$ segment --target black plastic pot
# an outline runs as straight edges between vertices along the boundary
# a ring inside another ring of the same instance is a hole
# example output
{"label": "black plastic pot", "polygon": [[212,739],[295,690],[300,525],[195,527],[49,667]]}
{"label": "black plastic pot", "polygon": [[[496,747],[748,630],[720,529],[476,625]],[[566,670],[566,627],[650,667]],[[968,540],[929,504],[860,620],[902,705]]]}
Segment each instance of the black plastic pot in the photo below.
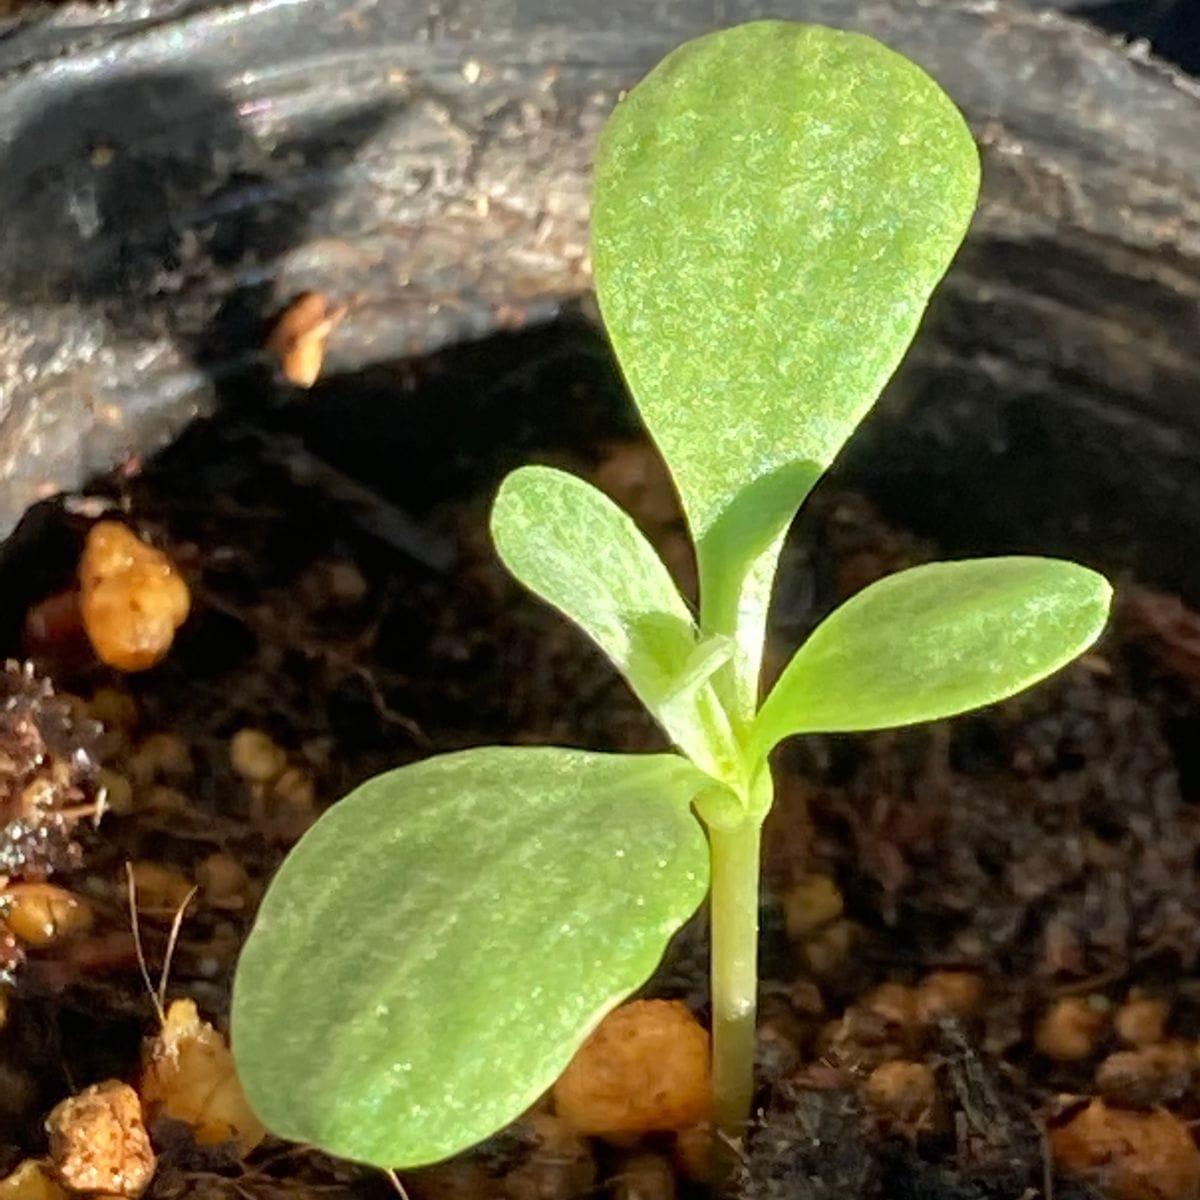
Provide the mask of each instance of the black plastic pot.
{"label": "black plastic pot", "polygon": [[[1082,24],[993,0],[956,4],[910,0],[686,0],[592,4],[546,0],[119,0],[104,12],[71,4],[0,29],[0,537],[0,642],[16,629],[28,602],[67,582],[44,575],[74,564],[55,510],[93,475],[153,454],[200,414],[230,410],[266,444],[304,443],[310,469],[327,460],[378,531],[434,566],[446,549],[403,521],[402,512],[487,479],[564,435],[585,442],[631,419],[600,334],[587,320],[587,179],[594,137],[619,93],[683,38],[765,12],[864,28],[924,63],[966,109],[985,153],[985,190],[973,232],[935,303],[914,352],[839,469],[903,526],[938,537],[947,552],[1051,551],[1126,570],[1200,599],[1200,88]],[[805,1153],[834,1164],[842,1195],[913,1179],[912,1195],[1018,1195],[1045,1167],[1041,1130],[995,1106],[991,1080],[963,1046],[945,1050],[959,1105],[1012,1132],[998,1150],[1015,1182],[994,1193],[940,1179],[925,1163],[830,1158],[839,1137],[859,1148],[858,1118],[833,1092],[787,1125],[776,1162],[767,1146],[754,1195],[799,1195],[797,1180],[819,1179]],[[332,342],[322,385],[303,397],[277,384],[259,352],[267,319],[291,294],[308,288],[347,300],[351,312]],[[796,1152],[796,1127],[812,1134]],[[372,491],[393,502],[372,510]]]}
{"label": "black plastic pot", "polygon": [[[1200,593],[1200,301],[1200,90],[1192,81],[1071,20],[996,3],[830,0],[555,3],[551,0],[369,3],[347,0],[119,3],[101,13],[78,5],[35,14],[0,37],[0,531],[10,530],[29,505],[168,441],[193,417],[223,405],[268,406],[278,400],[257,357],[265,317],[293,292],[312,287],[349,300],[352,312],[332,343],[325,382],[293,421],[317,452],[359,464],[377,486],[420,492],[421,471],[468,454],[481,431],[494,443],[524,418],[488,405],[496,348],[469,421],[396,401],[394,368],[406,358],[550,320],[587,294],[587,179],[593,139],[615,97],[671,46],[701,30],[768,12],[866,29],[916,58],[938,77],[968,113],[984,151],[986,184],[975,229],[937,300],[919,344],[844,466],[894,516],[954,548],[1062,550]],[[548,343],[532,334],[501,354],[536,358]]]}

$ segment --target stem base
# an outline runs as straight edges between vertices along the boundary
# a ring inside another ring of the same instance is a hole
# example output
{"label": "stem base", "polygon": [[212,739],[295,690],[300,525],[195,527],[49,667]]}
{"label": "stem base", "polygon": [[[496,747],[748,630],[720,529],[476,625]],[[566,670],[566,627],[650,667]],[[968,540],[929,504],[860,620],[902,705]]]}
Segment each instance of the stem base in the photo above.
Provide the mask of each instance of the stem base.
{"label": "stem base", "polygon": [[713,1119],[718,1144],[740,1142],[749,1119],[753,1097],[756,1040],[757,959],[761,818],[750,816],[740,824],[722,829],[710,828],[712,957],[711,968],[713,1023]]}

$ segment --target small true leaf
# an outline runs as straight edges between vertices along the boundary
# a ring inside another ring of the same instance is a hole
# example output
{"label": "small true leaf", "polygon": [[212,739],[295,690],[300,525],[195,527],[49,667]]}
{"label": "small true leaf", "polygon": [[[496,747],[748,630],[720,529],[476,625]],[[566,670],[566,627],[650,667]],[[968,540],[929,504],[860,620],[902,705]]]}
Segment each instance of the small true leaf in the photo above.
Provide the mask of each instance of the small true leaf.
{"label": "small true leaf", "polygon": [[[629,515],[596,488],[578,477],[547,467],[525,467],[510,474],[503,483],[493,509],[492,530],[497,550],[508,568],[523,583],[582,627],[600,646],[679,747],[710,774],[727,775],[733,755],[731,737],[707,677],[697,679],[697,628],[666,567]],[[712,644],[700,651],[702,658],[720,650]]]}
{"label": "small true leaf", "polygon": [[678,755],[612,756],[549,748],[486,748],[437,757],[374,778],[329,810],[297,845],[271,884],[239,963],[233,999],[232,1034],[239,1073],[251,1104],[273,1133],[382,1168],[430,1163],[473,1145],[514,1119],[552,1083],[601,1016],[651,974],[670,936],[698,906],[707,888],[707,848],[689,802],[710,781]]}
{"label": "small true leaf", "polygon": [[898,572],[867,587],[828,616],[794,655],[762,707],[754,732],[756,750],[761,755],[786,736],[797,733],[862,731],[910,724],[953,715],[1011,696],[1055,671],[1091,645],[1105,625],[1112,589],[1100,574],[1074,563],[1037,557],[1004,557],[933,563]]}
{"label": "small true leaf", "polygon": [[737,709],[746,716],[756,701],[764,621],[780,539],[800,502],[876,398],[910,343],[930,294],[960,243],[975,206],[979,161],[969,130],[953,103],[919,67],[863,34],[764,20],[698,38],[667,56],[615,110],[598,150],[593,205],[593,260],[601,312],[632,393],[677,483],[697,543],[704,633],[737,635]]}

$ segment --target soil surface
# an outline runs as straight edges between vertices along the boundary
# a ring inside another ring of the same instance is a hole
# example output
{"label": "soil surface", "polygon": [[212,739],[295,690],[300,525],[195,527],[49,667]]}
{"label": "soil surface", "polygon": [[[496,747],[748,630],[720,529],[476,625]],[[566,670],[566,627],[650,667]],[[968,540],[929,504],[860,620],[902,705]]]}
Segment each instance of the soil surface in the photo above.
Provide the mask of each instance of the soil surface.
{"label": "soil surface", "polygon": [[[166,995],[191,997],[219,1028],[226,1017],[231,973],[259,894],[291,843],[322,807],[374,772],[435,753],[484,743],[551,743],[634,752],[662,748],[662,736],[590,643],[510,580],[490,549],[484,522],[500,461],[460,463],[420,507],[380,496],[306,451],[297,429],[317,416],[228,414],[198,426],[152,464],[135,464],[34,514],[6,555],[12,647],[108,723],[97,752],[110,773],[130,782],[128,797],[94,829],[81,822],[82,864],[54,877],[93,907],[93,928],[34,950],[14,970],[0,1049],[0,1173],[45,1148],[44,1117],[56,1102],[95,1081],[135,1077],[141,1039],[155,1029],[155,1006],[137,968],[124,864],[157,864],[171,873],[137,918],[152,974],[163,961],[180,891],[208,880],[186,908]],[[1050,1140],[1101,1094],[1143,1114],[1167,1111],[1190,1123],[1199,1111],[1200,982],[1200,618],[1172,598],[1126,582],[1111,629],[1095,651],[1025,697],[949,723],[864,737],[813,737],[790,745],[779,759],[780,799],[767,836],[761,1120],[742,1180],[749,1196],[1059,1196],[1101,1193],[1171,1200],[1173,1183],[1128,1184],[1111,1155],[1083,1182],[1060,1169],[1075,1158]],[[46,629],[17,633],[26,611],[71,582],[83,534],[96,515],[118,515],[173,558],[190,583],[194,610],[162,666],[125,678],[96,665],[77,641]],[[776,668],[820,615],[876,577],[937,555],[935,547],[885,526],[858,496],[823,488],[807,508],[786,551],[770,652]],[[270,1140],[244,1164],[177,1131],[154,1131],[160,1163],[147,1197],[389,1196],[386,1179]],[[589,475],[633,511],[688,589],[693,565],[669,488],[653,453],[639,440],[597,437],[605,398],[574,394],[578,448],[506,444]],[[550,1199],[622,1186],[614,1149],[592,1146],[598,1171],[537,1170],[538,1145],[518,1130],[475,1154],[466,1176],[424,1175],[406,1181],[417,1196],[489,1194]],[[270,734],[303,784],[282,798],[257,792],[231,764],[231,738],[246,727]],[[681,997],[705,1014],[703,917],[678,937],[648,993]],[[1130,996],[1166,1014],[1144,1045],[1175,1047],[1152,1060],[1111,1063],[1113,1052],[1138,1050],[1128,1034]],[[911,1106],[889,1093],[888,1062],[928,1068],[903,1078],[934,1089]],[[231,857],[247,877],[222,896],[203,865],[215,855]],[[137,707],[125,732],[112,722],[113,688]],[[435,361],[418,369],[411,387],[446,387]]]}

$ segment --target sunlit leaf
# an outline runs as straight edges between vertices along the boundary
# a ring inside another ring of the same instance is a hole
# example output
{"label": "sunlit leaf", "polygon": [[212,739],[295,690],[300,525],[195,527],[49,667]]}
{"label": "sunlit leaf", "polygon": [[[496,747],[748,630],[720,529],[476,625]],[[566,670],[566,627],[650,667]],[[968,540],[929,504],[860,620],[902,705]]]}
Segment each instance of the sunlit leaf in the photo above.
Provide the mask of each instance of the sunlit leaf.
{"label": "sunlit leaf", "polygon": [[510,474],[502,485],[493,510],[492,530],[498,553],[516,577],[582,627],[598,643],[677,745],[705,770],[724,778],[736,757],[730,731],[708,679],[717,668],[713,652],[729,657],[730,648],[711,641],[700,648],[694,619],[658,555],[629,516],[598,489],[571,474],[545,467],[526,467]]}
{"label": "sunlit leaf", "polygon": [[1092,644],[1106,623],[1112,587],[1098,573],[1073,563],[1036,557],[1000,557],[927,564],[886,577],[851,598],[823,621],[790,661],[764,704],[755,727],[755,746],[760,755],[789,734],[870,730],[915,723],[957,714],[1011,696],[1057,670]]}
{"label": "sunlit leaf", "polygon": [[780,539],[800,502],[874,401],[910,343],[928,299],[958,246],[974,210],[979,160],[969,131],[953,103],[919,67],[863,34],[765,20],[704,36],[674,51],[619,104],[600,142],[593,199],[593,259],[601,312],[633,395],[677,482],[698,548],[703,630],[737,637],[735,709],[747,718],[756,701],[765,615]]}
{"label": "sunlit leaf", "polygon": [[253,1108],[275,1133],[344,1157],[383,1166],[411,1166],[438,1160],[485,1138],[516,1117],[550,1085],[603,1014],[650,976],[669,938],[702,901],[708,883],[706,842],[689,803],[711,781],[676,755],[614,756],[547,748],[486,748],[439,757],[374,778],[329,810],[297,845],[272,883],[240,960],[233,996],[232,1035],[239,1073]]}

